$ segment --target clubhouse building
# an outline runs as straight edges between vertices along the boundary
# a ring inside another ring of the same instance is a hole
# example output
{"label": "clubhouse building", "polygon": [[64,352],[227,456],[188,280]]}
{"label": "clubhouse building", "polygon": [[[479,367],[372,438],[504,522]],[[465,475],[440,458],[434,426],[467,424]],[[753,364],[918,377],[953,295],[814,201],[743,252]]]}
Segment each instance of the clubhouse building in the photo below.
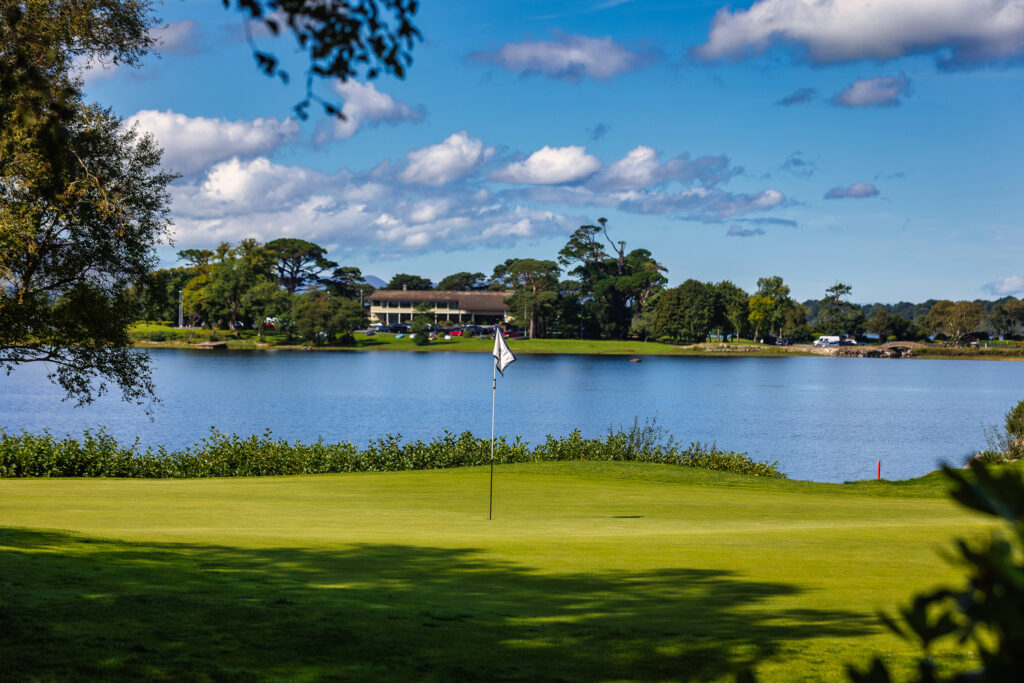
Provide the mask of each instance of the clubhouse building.
{"label": "clubhouse building", "polygon": [[411,322],[416,307],[426,302],[430,305],[430,312],[435,322],[448,321],[455,323],[479,324],[484,325],[506,322],[508,315],[508,306],[503,301],[513,295],[513,291],[448,291],[377,290],[369,296],[371,321],[387,324]]}

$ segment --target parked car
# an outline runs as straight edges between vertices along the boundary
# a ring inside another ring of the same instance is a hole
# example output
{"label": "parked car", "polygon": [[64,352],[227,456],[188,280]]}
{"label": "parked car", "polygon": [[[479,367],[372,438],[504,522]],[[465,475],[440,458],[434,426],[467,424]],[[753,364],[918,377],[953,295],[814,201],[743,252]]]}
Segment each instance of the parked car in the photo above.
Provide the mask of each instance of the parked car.
{"label": "parked car", "polygon": [[776,340],[775,344],[778,346],[788,346],[792,345],[792,340],[789,338],[781,338]]}

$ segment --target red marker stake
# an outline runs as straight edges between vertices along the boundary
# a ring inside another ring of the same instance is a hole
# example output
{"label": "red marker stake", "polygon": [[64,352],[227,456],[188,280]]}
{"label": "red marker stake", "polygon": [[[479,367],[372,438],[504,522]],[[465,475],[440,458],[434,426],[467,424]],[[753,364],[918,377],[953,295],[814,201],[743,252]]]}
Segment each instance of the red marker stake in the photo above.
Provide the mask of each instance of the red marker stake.
{"label": "red marker stake", "polygon": [[877,480],[881,481],[880,480],[881,462],[881,461],[882,460],[878,460],[877,471]]}

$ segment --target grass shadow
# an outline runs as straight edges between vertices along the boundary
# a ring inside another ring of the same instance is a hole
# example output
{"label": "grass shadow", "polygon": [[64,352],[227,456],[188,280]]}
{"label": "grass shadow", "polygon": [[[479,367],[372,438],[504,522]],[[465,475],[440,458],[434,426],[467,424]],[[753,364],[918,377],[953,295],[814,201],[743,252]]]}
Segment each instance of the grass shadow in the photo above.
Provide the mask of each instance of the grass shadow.
{"label": "grass shadow", "polygon": [[775,653],[785,643],[813,637],[845,637],[876,631],[875,619],[862,614],[811,610],[763,609],[764,601],[800,592],[794,585],[744,580],[730,572],[686,568],[644,572],[552,574],[483,557],[477,550],[395,545],[363,545],[334,549],[287,548],[257,549],[181,544],[135,544],[53,532],[0,529],[0,677],[13,679],[156,678],[183,680],[325,679],[414,680],[490,679],[505,680],[708,680]]}

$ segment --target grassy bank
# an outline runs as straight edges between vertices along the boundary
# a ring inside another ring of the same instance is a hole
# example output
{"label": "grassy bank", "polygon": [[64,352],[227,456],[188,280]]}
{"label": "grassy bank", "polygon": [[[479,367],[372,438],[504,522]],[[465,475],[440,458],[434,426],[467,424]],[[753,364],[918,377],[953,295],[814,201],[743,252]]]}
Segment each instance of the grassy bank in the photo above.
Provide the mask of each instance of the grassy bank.
{"label": "grassy bank", "polygon": [[955,348],[936,345],[912,349],[912,358],[946,359],[1001,360],[1024,360],[1024,348],[1018,348],[1014,345],[1010,345],[976,348]]}
{"label": "grassy bank", "polygon": [[[301,350],[311,348],[328,351],[372,350],[377,351],[452,352],[491,353],[493,340],[467,337],[438,338],[426,346],[418,346],[407,335],[399,338],[391,334],[365,335],[356,333],[354,346],[307,347],[299,340],[288,341],[284,334],[269,334],[262,343],[253,330],[241,330],[237,335],[221,331],[199,330],[181,330],[160,325],[139,323],[132,327],[131,336],[136,346],[143,348],[192,348],[199,343],[213,340],[227,342],[228,348],[237,350],[260,349]],[[542,339],[529,340],[516,338],[507,341],[515,353],[536,354],[563,354],[641,356],[686,356],[730,354],[751,355],[789,355],[803,353],[795,349],[753,344],[749,342],[726,344],[678,345],[655,342],[602,340]]]}
{"label": "grassy bank", "polygon": [[[494,521],[487,521],[487,469],[223,480],[0,480],[0,572],[6,587],[0,594],[0,655],[6,676],[15,679],[97,678],[450,680],[454,679],[587,680],[730,680],[736,666],[753,662],[764,680],[837,680],[845,663],[864,663],[876,652],[905,673],[915,650],[880,626],[876,610],[891,611],[920,589],[957,578],[958,572],[937,557],[954,536],[982,532],[986,525],[917,481],[898,485],[913,498],[873,484],[855,487],[769,480],[652,464],[574,462],[500,466],[496,473]],[[939,658],[946,667],[970,656],[946,651]]]}

